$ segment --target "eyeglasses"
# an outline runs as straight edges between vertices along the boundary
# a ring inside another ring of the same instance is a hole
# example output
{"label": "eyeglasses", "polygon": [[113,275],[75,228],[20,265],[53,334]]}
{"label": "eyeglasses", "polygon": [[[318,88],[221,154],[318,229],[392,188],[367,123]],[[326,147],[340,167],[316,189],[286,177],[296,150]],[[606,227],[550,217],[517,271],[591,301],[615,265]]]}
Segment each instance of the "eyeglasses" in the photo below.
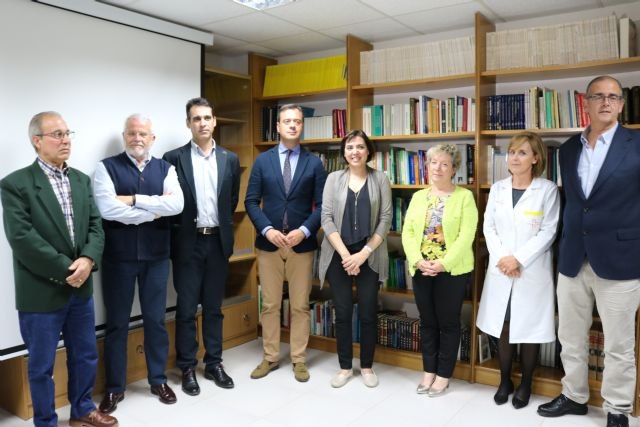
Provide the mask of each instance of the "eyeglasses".
{"label": "eyeglasses", "polygon": [[67,138],[70,140],[74,138],[75,134],[74,130],[73,132],[68,130],[65,132],[59,130],[54,132],[43,134],[37,134],[36,136],[42,137],[44,136],[48,136],[57,140],[61,141]]}
{"label": "eyeglasses", "polygon": [[617,103],[621,101],[623,99],[622,96],[615,94],[603,95],[605,94],[592,94],[594,95],[589,95],[588,94],[587,99],[593,102],[602,102],[606,99],[608,102],[613,103]]}

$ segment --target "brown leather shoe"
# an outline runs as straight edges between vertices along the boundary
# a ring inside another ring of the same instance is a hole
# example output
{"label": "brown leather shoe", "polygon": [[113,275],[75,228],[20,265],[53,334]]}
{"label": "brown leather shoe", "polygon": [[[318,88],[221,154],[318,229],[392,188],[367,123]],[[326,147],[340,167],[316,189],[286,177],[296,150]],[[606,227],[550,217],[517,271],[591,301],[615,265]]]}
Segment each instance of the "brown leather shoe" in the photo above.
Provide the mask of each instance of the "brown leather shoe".
{"label": "brown leather shoe", "polygon": [[99,406],[99,411],[105,414],[109,414],[113,412],[117,409],[117,404],[124,399],[124,392],[118,393],[113,393],[107,392],[104,396]]}
{"label": "brown leather shoe", "polygon": [[160,401],[165,404],[171,404],[176,403],[177,399],[174,393],[170,387],[166,383],[158,385],[151,385],[151,393],[158,396]]}
{"label": "brown leather shoe", "polygon": [[118,427],[118,420],[114,417],[102,413],[96,410],[95,410],[80,419],[70,419],[68,424],[72,427]]}

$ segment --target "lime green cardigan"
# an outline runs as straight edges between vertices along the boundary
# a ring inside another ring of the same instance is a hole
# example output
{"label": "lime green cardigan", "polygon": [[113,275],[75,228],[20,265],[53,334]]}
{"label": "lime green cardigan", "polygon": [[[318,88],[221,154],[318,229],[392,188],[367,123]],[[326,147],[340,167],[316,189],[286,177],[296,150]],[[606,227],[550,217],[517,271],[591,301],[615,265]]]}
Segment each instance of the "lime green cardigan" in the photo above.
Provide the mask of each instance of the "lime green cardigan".
{"label": "lime green cardigan", "polygon": [[[446,255],[440,260],[446,271],[455,276],[470,272],[474,267],[474,261],[472,245],[474,240],[478,221],[478,212],[472,192],[457,185],[450,197],[446,200],[443,215],[443,230],[446,247]],[[427,198],[432,188],[428,186],[414,193],[406,213],[404,224],[402,230],[402,243],[408,263],[411,275],[414,276],[416,263],[423,258],[421,251],[421,247],[425,225]]]}

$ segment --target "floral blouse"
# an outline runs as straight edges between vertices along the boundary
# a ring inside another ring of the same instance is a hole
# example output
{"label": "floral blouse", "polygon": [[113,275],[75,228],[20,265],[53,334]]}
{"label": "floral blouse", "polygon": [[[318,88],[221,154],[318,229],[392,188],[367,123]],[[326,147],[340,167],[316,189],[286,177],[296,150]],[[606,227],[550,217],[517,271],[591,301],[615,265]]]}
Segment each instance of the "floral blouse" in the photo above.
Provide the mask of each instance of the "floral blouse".
{"label": "floral blouse", "polygon": [[435,260],[443,258],[446,253],[446,244],[444,240],[444,234],[442,228],[442,219],[445,205],[445,201],[450,195],[441,196],[435,195],[429,195],[427,201],[425,227],[421,249],[424,258],[428,260]]}

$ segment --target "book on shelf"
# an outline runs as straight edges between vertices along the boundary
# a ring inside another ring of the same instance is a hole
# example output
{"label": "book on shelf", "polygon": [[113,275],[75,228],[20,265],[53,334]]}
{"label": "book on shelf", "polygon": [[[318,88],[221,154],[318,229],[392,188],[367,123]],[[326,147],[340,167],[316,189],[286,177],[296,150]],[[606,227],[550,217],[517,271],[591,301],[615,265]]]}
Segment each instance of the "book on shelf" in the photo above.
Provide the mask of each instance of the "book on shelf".
{"label": "book on shelf", "polygon": [[323,116],[309,116],[305,115],[304,120],[303,134],[301,140],[307,140],[341,138],[345,136],[346,120],[346,109],[333,109],[331,115]]}
{"label": "book on shelf", "polygon": [[[378,149],[370,162],[370,166],[375,169],[382,171],[389,177],[391,184],[396,185],[425,185],[429,184],[428,173],[427,149],[419,149],[414,151],[401,147],[392,146],[387,149],[381,148]],[[469,144],[456,144],[463,160],[458,169],[455,178],[455,183],[459,185],[473,184],[475,182],[474,173],[474,156],[475,148]]]}
{"label": "book on shelf", "polygon": [[478,349],[479,363],[483,363],[491,358],[491,350],[488,336],[484,333],[480,333],[478,336]]}
{"label": "book on shelf", "polygon": [[346,54],[323,58],[313,59],[284,64],[271,65],[266,67],[263,91],[263,96],[281,96],[328,90],[346,89]]}
{"label": "book on shelf", "polygon": [[363,85],[415,80],[473,73],[475,69],[475,37],[468,36],[453,39],[430,42],[414,45],[364,51],[360,53],[360,83]]}
{"label": "book on shelf", "polygon": [[556,65],[574,64],[594,60],[616,59],[620,57],[620,46],[618,42],[618,21],[614,14],[601,17],[574,22],[529,28],[519,28],[486,33],[487,70],[504,70],[508,69],[542,67]]}
{"label": "book on shelf", "polygon": [[322,150],[315,149],[311,150],[311,153],[317,156],[321,161],[325,170],[329,173],[345,168],[345,163],[344,159],[341,155],[339,147],[337,147],[332,149]]}
{"label": "book on shelf", "polygon": [[450,97],[446,99],[437,99],[424,95],[420,96],[409,98],[407,103],[400,103],[364,106],[362,110],[362,117],[363,129],[369,136],[402,136],[406,135],[461,132],[470,132],[475,130],[475,99],[461,96]]}
{"label": "book on shelf", "polygon": [[627,58],[632,57],[636,55],[636,27],[634,21],[628,17],[624,16],[619,19],[619,29],[620,51],[620,58]]}
{"label": "book on shelf", "polygon": [[562,91],[547,88],[533,87],[523,93],[488,96],[486,101],[487,117],[487,130],[494,130],[555,129],[560,128],[570,128],[585,127],[591,122],[584,108],[586,94],[570,89]]}

